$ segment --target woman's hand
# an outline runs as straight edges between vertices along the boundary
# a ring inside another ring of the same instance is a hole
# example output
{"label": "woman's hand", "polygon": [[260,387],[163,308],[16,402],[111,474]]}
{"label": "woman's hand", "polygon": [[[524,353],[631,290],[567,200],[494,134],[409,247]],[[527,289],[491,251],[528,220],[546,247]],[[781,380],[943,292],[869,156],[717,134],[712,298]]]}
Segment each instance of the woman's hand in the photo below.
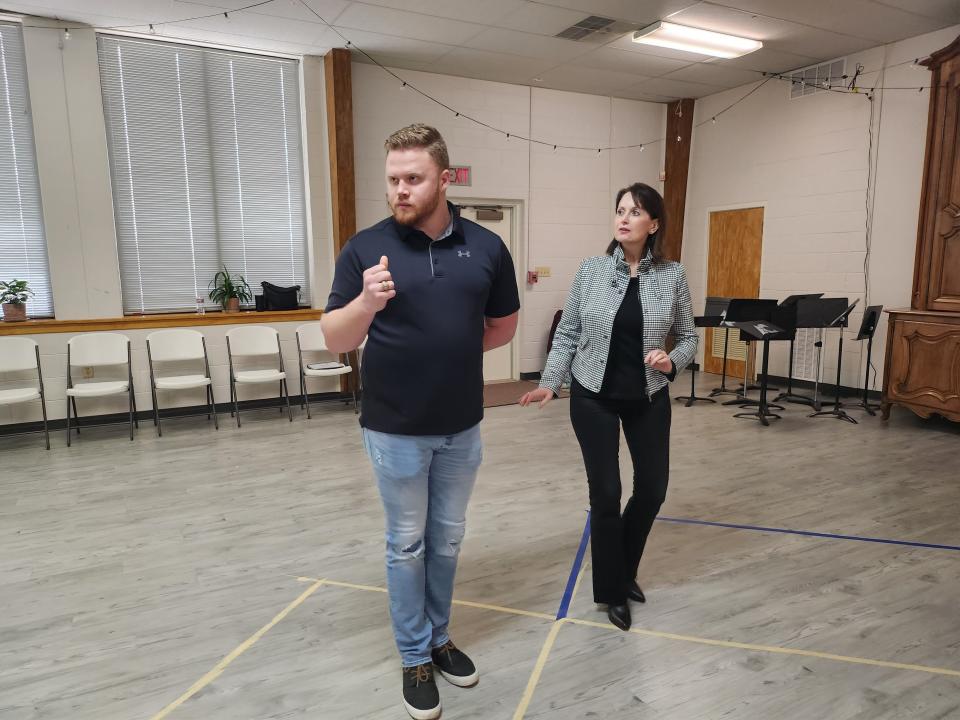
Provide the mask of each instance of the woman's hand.
{"label": "woman's hand", "polygon": [[645,358],[645,363],[655,369],[665,374],[669,374],[673,367],[672,361],[668,354],[663,349],[656,349],[649,352]]}
{"label": "woman's hand", "polygon": [[538,388],[526,393],[520,398],[519,403],[520,405],[525,407],[534,402],[538,402],[541,409],[555,397],[552,391],[546,388]]}

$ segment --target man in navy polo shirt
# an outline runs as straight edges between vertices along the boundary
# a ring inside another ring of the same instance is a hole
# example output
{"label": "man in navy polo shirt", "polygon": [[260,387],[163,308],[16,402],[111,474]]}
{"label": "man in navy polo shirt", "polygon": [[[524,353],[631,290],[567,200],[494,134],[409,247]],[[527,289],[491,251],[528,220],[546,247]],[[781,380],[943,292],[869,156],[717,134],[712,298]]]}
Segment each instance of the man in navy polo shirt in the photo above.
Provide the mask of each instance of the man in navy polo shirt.
{"label": "man in navy polo shirt", "polygon": [[454,581],[468,503],[482,455],[479,423],[483,415],[483,352],[509,343],[516,332],[520,299],[512,259],[500,236],[460,217],[455,207],[445,200],[450,178],[448,151],[438,130],[418,123],[394,132],[386,141],[387,200],[393,216],[355,235],[341,251],[322,325],[329,350],[336,352],[352,351],[367,337],[362,368],[363,388],[361,422],[365,447],[372,463],[385,512],[387,580],[393,629],[403,666],[403,699],[406,710],[417,720],[440,717],[440,699],[432,671],[436,666],[450,683],[463,687],[475,684],[480,676],[471,660],[451,642],[448,631]]}

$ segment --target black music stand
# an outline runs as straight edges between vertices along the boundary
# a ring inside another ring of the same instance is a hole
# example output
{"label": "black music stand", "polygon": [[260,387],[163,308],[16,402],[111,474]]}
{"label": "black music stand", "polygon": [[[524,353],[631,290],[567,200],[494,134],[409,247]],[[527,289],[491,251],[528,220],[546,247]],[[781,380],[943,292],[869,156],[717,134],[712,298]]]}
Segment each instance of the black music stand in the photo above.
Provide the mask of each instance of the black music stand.
{"label": "black music stand", "polygon": [[869,387],[869,378],[871,365],[872,343],[876,328],[878,324],[883,307],[882,305],[876,305],[866,307],[858,334],[855,340],[860,341],[867,340],[867,361],[866,365],[862,400],[855,406],[864,408],[869,415],[875,416],[875,411],[880,407],[869,403],[868,395]]}
{"label": "black music stand", "polygon": [[[777,306],[777,301],[769,299],[731,299],[723,324],[728,327],[738,327],[736,323],[754,321],[770,321],[774,310]],[[722,403],[726,405],[755,405],[759,402],[749,399],[746,394],[751,388],[747,378],[749,363],[749,343],[754,339],[747,334],[748,349],[744,361],[744,380],[742,388],[735,393],[735,399]],[[744,342],[744,336],[742,332],[740,340]]]}
{"label": "black music stand", "polygon": [[769,364],[769,341],[774,340],[788,340],[795,332],[795,327],[791,330],[775,325],[770,321],[749,321],[736,323],[742,335],[751,338],[751,341],[761,341],[763,345],[760,391],[760,399],[756,402],[757,408],[756,412],[746,412],[734,414],[735,418],[757,418],[763,426],[769,426],[768,418],[781,419],[779,415],[768,411],[770,407],[781,408],[767,404],[767,384]]}
{"label": "black music stand", "polygon": [[842,409],[842,405],[840,401],[841,371],[843,336],[843,328],[847,327],[849,315],[858,303],[860,299],[857,299],[844,310],[841,315],[835,318],[826,328],[834,327],[840,329],[840,333],[838,347],[837,370],[837,377],[836,381],[834,406],[832,410],[826,411],[819,411],[812,414],[808,417],[829,416],[849,422],[856,425],[858,421],[851,417]]}
{"label": "black music stand", "polygon": [[[789,359],[789,364],[786,391],[781,393],[774,398],[774,402],[785,401],[800,404],[815,405],[814,399],[807,396],[793,393],[792,388],[795,338],[795,334],[790,340]],[[787,308],[792,307],[797,308],[796,321],[795,327],[807,327],[800,324],[801,316],[799,306],[801,302],[821,298],[824,293],[810,293],[808,294],[798,294],[789,296],[781,302],[779,308]]]}
{"label": "black music stand", "polygon": [[[704,316],[694,316],[695,327],[718,327],[723,319],[723,315],[729,302],[728,298],[720,298],[710,297],[706,300]],[[695,362],[690,364],[691,378],[691,396],[681,396],[674,399],[680,402],[685,402],[685,407],[689,407],[698,401],[717,403],[710,397],[700,397],[696,395],[695,386],[695,379],[699,366]],[[725,379],[726,351],[724,361],[724,374],[722,380],[722,386]]]}
{"label": "black music stand", "polygon": [[819,388],[822,364],[822,355],[824,331],[836,318],[846,310],[848,303],[848,298],[819,298],[815,299],[800,300],[797,304],[798,314],[797,328],[809,328],[818,330],[818,339],[814,344],[817,352],[816,369],[814,380],[814,394],[812,400],[814,410],[819,412],[822,408],[819,393]]}
{"label": "black music stand", "polygon": [[[704,319],[710,319],[710,324],[703,327],[723,327],[723,321],[727,312],[731,299],[724,297],[711,296],[706,298]],[[725,328],[722,368],[721,385],[710,392],[710,397],[726,394],[736,394],[735,391],[727,389],[725,384],[728,353],[729,329]],[[715,319],[717,324],[712,324]]]}

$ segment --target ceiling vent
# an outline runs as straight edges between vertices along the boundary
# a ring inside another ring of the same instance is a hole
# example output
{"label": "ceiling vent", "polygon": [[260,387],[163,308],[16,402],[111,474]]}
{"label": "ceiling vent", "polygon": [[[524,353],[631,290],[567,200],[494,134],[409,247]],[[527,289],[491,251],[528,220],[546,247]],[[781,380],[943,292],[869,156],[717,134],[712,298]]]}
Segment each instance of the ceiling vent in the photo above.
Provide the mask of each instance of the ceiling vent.
{"label": "ceiling vent", "polygon": [[557,34],[555,37],[576,41],[582,41],[600,44],[608,42],[621,35],[637,29],[636,25],[599,16],[589,16]]}
{"label": "ceiling vent", "polygon": [[818,93],[829,92],[831,88],[845,88],[847,84],[845,73],[845,58],[839,59],[800,69],[784,74],[791,81],[790,98],[793,99]]}

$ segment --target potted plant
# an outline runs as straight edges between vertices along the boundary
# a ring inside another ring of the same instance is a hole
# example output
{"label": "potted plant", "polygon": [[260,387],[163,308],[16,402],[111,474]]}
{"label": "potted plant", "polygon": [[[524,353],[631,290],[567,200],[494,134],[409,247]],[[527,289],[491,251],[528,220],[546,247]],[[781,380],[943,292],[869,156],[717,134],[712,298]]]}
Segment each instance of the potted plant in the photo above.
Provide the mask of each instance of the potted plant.
{"label": "potted plant", "polygon": [[34,296],[34,292],[28,287],[28,281],[14,279],[9,281],[0,281],[0,303],[2,303],[3,320],[7,322],[26,321],[26,303],[29,297]]}
{"label": "potted plant", "polygon": [[222,270],[218,271],[211,282],[209,296],[211,300],[220,304],[225,312],[238,312],[241,302],[249,304],[253,298],[252,290],[242,275],[231,275],[225,265]]}

